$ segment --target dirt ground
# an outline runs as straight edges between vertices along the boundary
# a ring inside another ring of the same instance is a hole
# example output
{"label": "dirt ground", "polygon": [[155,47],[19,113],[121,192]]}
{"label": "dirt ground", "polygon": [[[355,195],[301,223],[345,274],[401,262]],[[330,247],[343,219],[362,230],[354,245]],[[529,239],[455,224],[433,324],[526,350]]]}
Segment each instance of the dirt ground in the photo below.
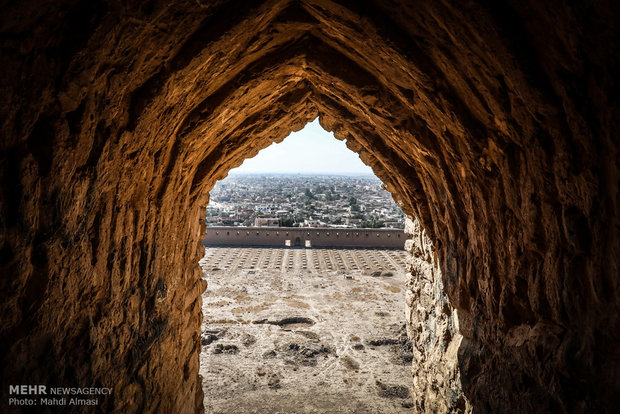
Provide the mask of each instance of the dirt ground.
{"label": "dirt ground", "polygon": [[404,267],[405,253],[397,250],[241,248],[208,248],[201,264],[209,287],[204,294],[201,366],[206,413],[392,413],[413,412],[409,385],[411,381],[411,346],[405,334]]}

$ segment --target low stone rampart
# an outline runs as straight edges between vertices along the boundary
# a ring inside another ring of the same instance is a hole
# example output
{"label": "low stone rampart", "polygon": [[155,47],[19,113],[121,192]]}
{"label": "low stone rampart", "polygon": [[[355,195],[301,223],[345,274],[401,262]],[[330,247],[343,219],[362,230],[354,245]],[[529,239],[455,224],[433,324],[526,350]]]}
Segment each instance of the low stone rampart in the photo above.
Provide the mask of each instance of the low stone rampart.
{"label": "low stone rampart", "polygon": [[407,237],[403,229],[375,229],[367,228],[353,229],[325,228],[267,227],[244,227],[222,226],[212,226],[207,228],[206,236],[203,241],[204,246],[269,246],[314,247],[364,247],[403,248]]}

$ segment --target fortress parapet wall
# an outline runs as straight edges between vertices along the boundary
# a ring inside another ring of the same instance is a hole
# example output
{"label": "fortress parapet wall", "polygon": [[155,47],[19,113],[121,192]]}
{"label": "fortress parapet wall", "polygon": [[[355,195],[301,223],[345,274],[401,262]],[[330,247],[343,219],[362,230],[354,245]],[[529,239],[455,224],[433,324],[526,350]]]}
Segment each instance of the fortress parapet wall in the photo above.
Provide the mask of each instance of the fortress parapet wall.
{"label": "fortress parapet wall", "polygon": [[297,227],[244,227],[222,226],[210,226],[202,243],[206,246],[270,246],[331,247],[364,247],[403,248],[408,237],[402,229],[380,229],[362,228],[356,229]]}

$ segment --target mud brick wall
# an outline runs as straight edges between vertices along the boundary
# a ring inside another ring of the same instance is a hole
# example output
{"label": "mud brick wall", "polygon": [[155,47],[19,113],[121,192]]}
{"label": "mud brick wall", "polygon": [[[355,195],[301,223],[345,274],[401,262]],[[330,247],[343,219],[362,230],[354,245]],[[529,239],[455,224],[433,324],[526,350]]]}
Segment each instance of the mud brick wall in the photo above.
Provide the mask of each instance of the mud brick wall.
{"label": "mud brick wall", "polygon": [[289,246],[304,246],[308,240],[312,247],[324,246],[333,247],[342,246],[403,248],[406,238],[403,230],[393,229],[348,229],[326,228],[286,228],[276,227],[270,228],[258,227],[209,226],[202,244],[206,246],[224,245],[237,246],[285,246],[288,240]]}

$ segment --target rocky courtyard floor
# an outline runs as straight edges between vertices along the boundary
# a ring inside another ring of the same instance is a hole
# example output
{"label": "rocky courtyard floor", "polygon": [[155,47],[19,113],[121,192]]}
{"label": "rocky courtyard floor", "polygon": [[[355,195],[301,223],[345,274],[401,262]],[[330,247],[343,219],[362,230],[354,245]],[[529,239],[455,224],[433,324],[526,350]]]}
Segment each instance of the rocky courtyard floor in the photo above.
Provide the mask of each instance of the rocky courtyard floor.
{"label": "rocky courtyard floor", "polygon": [[405,333],[405,252],[396,250],[366,249],[220,248],[209,247],[200,263],[209,286],[203,297],[203,314],[201,370],[206,413],[390,413],[413,412],[409,385],[411,381],[411,346]]}

